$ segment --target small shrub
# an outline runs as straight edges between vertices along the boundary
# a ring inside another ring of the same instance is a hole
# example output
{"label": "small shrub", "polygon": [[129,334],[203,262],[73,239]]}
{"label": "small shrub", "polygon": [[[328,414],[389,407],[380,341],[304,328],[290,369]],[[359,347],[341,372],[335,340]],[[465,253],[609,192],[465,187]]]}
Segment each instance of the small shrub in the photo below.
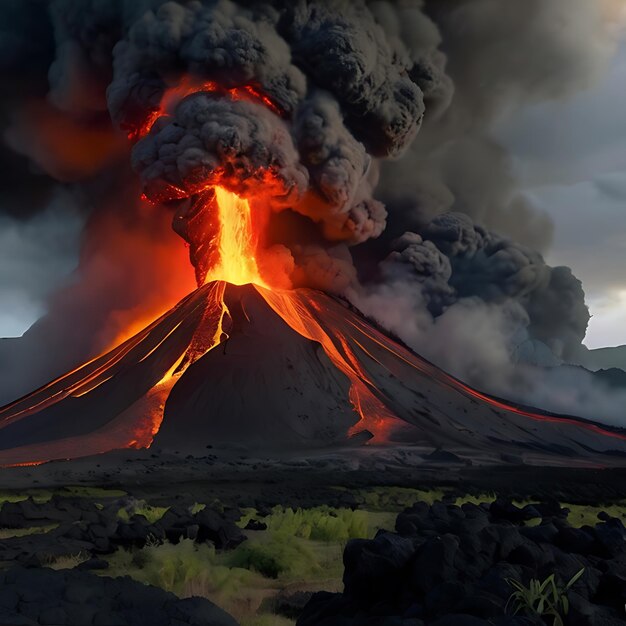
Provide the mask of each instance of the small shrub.
{"label": "small shrub", "polygon": [[271,532],[317,541],[346,541],[353,538],[368,538],[368,515],[366,511],[346,509],[335,509],[327,506],[323,506],[310,509],[294,509],[277,506],[272,509],[272,514],[263,520]]}
{"label": "small shrub", "polygon": [[118,512],[118,517],[128,523],[133,515],[139,515],[145,517],[148,522],[152,524],[162,518],[169,508],[170,507],[164,507],[152,506],[148,504],[143,500],[133,500],[126,506],[121,508]]}
{"label": "small shrub", "polygon": [[74,555],[66,555],[53,557],[49,557],[43,564],[43,566],[54,570],[71,569],[86,561],[90,558],[89,554],[81,552]]}
{"label": "small shrub", "polygon": [[284,576],[312,576],[321,568],[316,561],[316,555],[304,541],[288,534],[277,534],[264,541],[249,541],[242,544],[233,551],[222,555],[224,564],[233,568],[242,568],[254,571],[270,579],[274,579]]}

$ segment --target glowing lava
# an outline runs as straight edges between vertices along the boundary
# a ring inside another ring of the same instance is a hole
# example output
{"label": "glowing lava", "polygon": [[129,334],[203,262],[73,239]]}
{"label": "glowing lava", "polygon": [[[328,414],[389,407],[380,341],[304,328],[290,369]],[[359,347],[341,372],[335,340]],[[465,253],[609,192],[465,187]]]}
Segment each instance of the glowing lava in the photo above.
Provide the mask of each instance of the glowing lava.
{"label": "glowing lava", "polygon": [[253,85],[245,85],[227,89],[213,81],[197,81],[185,76],[179,84],[166,90],[161,98],[159,106],[149,111],[146,116],[138,126],[127,127],[127,135],[129,140],[136,141],[148,134],[158,119],[162,117],[171,115],[177,104],[186,97],[198,93],[216,93],[228,97],[232,100],[247,100],[261,104],[279,116],[284,117],[285,113],[278,105],[258,88]]}
{"label": "glowing lava", "polygon": [[259,273],[256,257],[258,238],[253,231],[250,206],[248,201],[221,187],[215,187],[215,199],[218,210],[218,233],[215,239],[215,246],[219,252],[217,264],[207,272],[205,282],[222,281],[237,285],[253,283],[262,286],[266,285]]}

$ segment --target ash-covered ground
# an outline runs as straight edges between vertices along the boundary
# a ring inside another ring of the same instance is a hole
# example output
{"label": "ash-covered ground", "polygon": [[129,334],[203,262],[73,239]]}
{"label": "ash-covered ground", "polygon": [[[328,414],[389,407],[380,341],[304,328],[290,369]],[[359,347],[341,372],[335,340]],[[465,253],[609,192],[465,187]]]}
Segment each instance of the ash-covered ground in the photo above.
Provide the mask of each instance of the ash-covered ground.
{"label": "ash-covered ground", "polygon": [[318,451],[259,454],[243,448],[209,448],[202,457],[156,450],[127,451],[76,460],[2,469],[0,498],[1,624],[174,624],[267,626],[404,625],[553,624],[554,617],[522,609],[514,616],[513,582],[543,581],[554,573],[559,592],[582,569],[581,577],[566,593],[570,610],[559,609],[565,624],[623,624],[626,589],[626,469],[559,462],[545,457],[507,458],[412,446],[355,446]]}

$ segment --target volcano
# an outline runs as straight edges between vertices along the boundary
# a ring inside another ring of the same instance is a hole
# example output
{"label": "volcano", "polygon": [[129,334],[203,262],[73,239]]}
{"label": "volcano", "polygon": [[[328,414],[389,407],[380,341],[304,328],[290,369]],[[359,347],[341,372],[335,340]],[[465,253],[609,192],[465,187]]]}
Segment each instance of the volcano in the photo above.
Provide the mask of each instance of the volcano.
{"label": "volcano", "polygon": [[470,450],[532,451],[576,457],[626,453],[626,434],[621,430],[573,417],[552,414],[504,402],[468,387],[390,337],[343,300],[309,289],[273,290],[254,284],[237,285],[215,280],[196,290],[163,316],[118,347],[0,410],[0,464],[27,464],[94,454],[114,449],[146,446],[196,453],[215,443],[236,443],[258,448],[294,446],[312,447],[346,443],[354,438],[383,443],[398,437],[433,446]]}

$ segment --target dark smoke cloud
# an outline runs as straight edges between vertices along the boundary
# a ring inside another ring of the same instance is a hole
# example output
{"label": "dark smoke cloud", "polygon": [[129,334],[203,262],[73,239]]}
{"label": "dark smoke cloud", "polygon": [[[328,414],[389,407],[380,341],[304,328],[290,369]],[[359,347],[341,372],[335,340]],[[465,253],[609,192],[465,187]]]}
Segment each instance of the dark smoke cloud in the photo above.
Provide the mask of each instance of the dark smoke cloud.
{"label": "dark smoke cloud", "polygon": [[164,118],[157,122],[150,133],[134,147],[132,159],[133,167],[141,175],[147,196],[158,201],[170,200],[192,195],[214,185],[226,186],[240,195],[249,197],[261,194],[284,206],[298,201],[308,184],[308,173],[298,161],[298,155],[287,127],[272,113],[260,105],[243,101],[232,102],[210,95],[199,93],[184,100],[177,108],[175,116]]}
{"label": "dark smoke cloud", "polygon": [[[0,27],[0,60],[5,75],[15,77],[28,58],[30,63],[20,87],[0,108],[5,141],[28,159],[42,181],[70,181],[87,201],[89,215],[76,282],[49,300],[49,314],[29,332],[25,345],[35,346],[45,336],[56,337],[36,369],[38,380],[105,348],[121,328],[152,313],[159,302],[171,305],[192,278],[191,267],[184,280],[163,280],[169,256],[183,273],[181,250],[166,224],[177,214],[176,229],[189,242],[197,239],[185,230],[206,187],[217,183],[259,202],[252,207],[270,211],[267,247],[258,262],[284,286],[309,286],[343,294],[442,365],[483,388],[490,379],[501,393],[532,389],[547,404],[550,396],[537,391],[511,355],[531,352],[564,359],[580,345],[588,318],[581,285],[568,269],[547,267],[541,255],[551,240],[551,222],[520,195],[509,155],[491,138],[491,126],[503,115],[514,115],[519,104],[563,97],[591,83],[603,66],[611,50],[597,4],[588,0],[535,0],[504,7],[499,0],[110,0],[30,0],[2,6],[13,27]],[[76,350],[61,359],[58,354],[71,331]],[[142,190],[157,206],[137,201]],[[126,289],[129,275],[137,289]]]}
{"label": "dark smoke cloud", "polygon": [[558,358],[567,358],[574,353],[584,337],[589,317],[581,284],[566,267],[549,268],[539,253],[494,234],[475,224],[465,214],[445,213],[436,217],[417,234],[408,233],[394,243],[394,250],[381,265],[384,283],[401,282],[405,290],[418,290],[429,311],[435,318],[465,299],[476,299],[490,305],[514,303],[524,313],[521,318],[530,338],[544,342]]}
{"label": "dark smoke cloud", "polygon": [[428,107],[420,136],[402,161],[383,166],[379,194],[391,211],[396,204],[409,209],[403,231],[418,228],[442,211],[451,210],[465,213],[482,225],[540,251],[545,251],[552,241],[552,225],[548,217],[521,197],[510,157],[492,137],[491,127],[503,116],[513,116],[525,104],[564,97],[593,84],[605,69],[615,46],[608,23],[603,19],[601,0],[541,0],[503,5],[497,0],[427,0],[425,10],[436,26],[442,52],[446,55],[446,72],[454,83],[454,96],[444,113],[431,116]]}

